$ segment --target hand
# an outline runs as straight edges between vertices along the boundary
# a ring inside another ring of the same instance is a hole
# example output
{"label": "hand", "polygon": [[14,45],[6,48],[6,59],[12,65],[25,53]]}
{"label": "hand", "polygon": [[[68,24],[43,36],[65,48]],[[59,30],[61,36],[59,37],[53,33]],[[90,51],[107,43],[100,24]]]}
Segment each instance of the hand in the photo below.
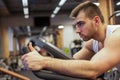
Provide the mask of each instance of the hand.
{"label": "hand", "polygon": [[22,56],[22,59],[24,66],[31,70],[39,70],[43,69],[43,62],[42,62],[44,58],[43,56],[42,56],[33,48],[32,43],[29,43],[28,48],[29,48],[31,52],[28,53]]}

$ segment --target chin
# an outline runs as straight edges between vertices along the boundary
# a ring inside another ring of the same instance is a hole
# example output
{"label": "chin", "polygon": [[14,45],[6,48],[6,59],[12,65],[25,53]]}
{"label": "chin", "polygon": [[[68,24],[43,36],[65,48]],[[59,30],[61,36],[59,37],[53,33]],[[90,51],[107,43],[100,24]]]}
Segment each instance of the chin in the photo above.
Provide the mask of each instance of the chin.
{"label": "chin", "polygon": [[91,39],[89,38],[82,38],[83,41],[89,41]]}

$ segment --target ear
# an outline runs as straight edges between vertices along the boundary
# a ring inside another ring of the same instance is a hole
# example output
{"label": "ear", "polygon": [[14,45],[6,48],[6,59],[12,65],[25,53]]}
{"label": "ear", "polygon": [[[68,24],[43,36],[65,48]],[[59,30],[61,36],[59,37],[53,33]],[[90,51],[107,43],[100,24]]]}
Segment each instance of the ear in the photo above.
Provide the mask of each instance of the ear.
{"label": "ear", "polygon": [[95,16],[94,19],[96,25],[99,25],[100,23],[100,17],[99,16]]}

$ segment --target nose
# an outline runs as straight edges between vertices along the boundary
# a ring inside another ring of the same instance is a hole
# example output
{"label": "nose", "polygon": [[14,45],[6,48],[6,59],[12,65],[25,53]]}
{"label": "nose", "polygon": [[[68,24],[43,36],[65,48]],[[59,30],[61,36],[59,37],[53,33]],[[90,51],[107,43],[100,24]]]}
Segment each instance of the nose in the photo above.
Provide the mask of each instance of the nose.
{"label": "nose", "polygon": [[76,33],[80,33],[81,31],[81,29],[77,27],[76,26],[75,31]]}

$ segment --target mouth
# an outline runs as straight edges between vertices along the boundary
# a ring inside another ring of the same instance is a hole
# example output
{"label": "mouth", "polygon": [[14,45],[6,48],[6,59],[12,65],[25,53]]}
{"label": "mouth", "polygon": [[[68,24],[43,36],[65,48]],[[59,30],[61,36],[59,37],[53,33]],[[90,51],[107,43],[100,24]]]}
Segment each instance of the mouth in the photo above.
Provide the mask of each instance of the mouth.
{"label": "mouth", "polygon": [[84,36],[83,34],[79,34],[82,39]]}

